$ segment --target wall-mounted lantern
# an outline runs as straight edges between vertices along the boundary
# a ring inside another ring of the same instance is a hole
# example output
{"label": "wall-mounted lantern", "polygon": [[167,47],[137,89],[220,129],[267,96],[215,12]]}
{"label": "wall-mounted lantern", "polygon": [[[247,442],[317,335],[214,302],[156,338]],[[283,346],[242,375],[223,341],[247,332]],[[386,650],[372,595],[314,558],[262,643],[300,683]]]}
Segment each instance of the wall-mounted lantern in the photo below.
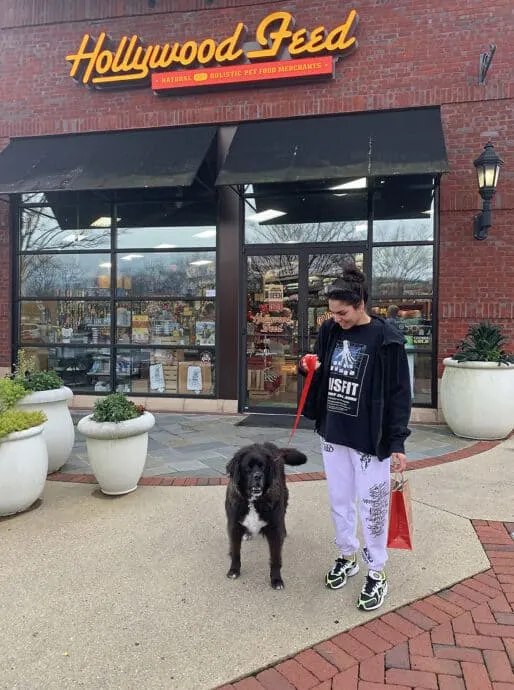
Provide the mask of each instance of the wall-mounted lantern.
{"label": "wall-mounted lantern", "polygon": [[488,235],[488,231],[492,224],[491,219],[491,215],[492,199],[496,191],[499,175],[500,168],[504,162],[495,151],[491,142],[488,142],[485,146],[483,151],[480,155],[473,163],[477,171],[479,192],[483,200],[483,209],[481,214],[475,216],[474,221],[474,235],[475,239],[480,240],[486,239]]}

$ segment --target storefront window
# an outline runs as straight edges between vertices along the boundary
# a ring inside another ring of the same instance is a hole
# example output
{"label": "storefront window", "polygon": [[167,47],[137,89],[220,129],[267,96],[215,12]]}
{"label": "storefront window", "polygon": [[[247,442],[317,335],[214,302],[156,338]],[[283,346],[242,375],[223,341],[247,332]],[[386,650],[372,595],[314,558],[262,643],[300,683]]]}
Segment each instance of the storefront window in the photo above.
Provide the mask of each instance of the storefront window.
{"label": "storefront window", "polygon": [[20,256],[20,288],[22,297],[95,297],[110,296],[111,254],[59,254],[41,253]]}
{"label": "storefront window", "polygon": [[197,297],[209,295],[215,290],[216,278],[215,272],[216,264],[214,252],[198,252],[190,253],[169,251],[149,254],[123,253],[118,255],[117,274],[117,295],[121,297],[132,296],[166,296]]}
{"label": "storefront window", "polygon": [[413,402],[422,405],[433,405],[432,384],[435,374],[433,287],[434,277],[434,211],[435,185],[433,178],[424,176],[415,176],[411,178],[387,178],[375,181],[374,204],[372,267],[372,312],[385,317],[404,334],[411,379]]}
{"label": "storefront window", "polygon": [[20,223],[17,345],[35,355],[39,368],[55,368],[67,385],[78,392],[108,392],[115,390],[131,393],[191,396],[213,396],[215,391],[216,287],[216,203],[212,198],[188,199],[184,202],[169,200],[170,190],[163,190],[161,203],[155,190],[152,201],[137,201],[137,191],[130,194],[131,203],[116,203],[116,198],[98,198],[96,194],[25,195],[19,215]]}
{"label": "storefront window", "polygon": [[328,189],[318,189],[313,185],[312,187],[293,185],[258,186],[247,188],[245,196],[245,244],[273,244],[355,242],[366,241],[368,236],[368,210],[367,191],[348,189],[342,183],[330,185]]}
{"label": "storefront window", "polygon": [[24,251],[49,250],[85,251],[96,249],[109,249],[111,240],[111,205],[104,202],[96,202],[94,210],[83,208],[78,204],[74,205],[64,205],[58,202],[53,206],[38,206],[23,208],[21,216],[20,250]]}

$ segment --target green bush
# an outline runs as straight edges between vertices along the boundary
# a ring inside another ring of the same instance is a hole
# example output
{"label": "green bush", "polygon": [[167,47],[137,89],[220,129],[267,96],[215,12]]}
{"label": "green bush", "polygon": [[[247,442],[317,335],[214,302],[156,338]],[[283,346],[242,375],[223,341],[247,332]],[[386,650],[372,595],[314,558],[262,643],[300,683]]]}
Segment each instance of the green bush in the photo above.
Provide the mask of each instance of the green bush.
{"label": "green bush", "polygon": [[22,379],[22,384],[27,391],[34,392],[58,389],[63,385],[63,381],[54,370],[44,371],[32,372]]}
{"label": "green bush", "polygon": [[58,389],[63,385],[63,381],[54,370],[35,371],[36,361],[34,356],[28,355],[24,349],[18,350],[16,362],[14,366],[14,373],[12,378],[17,382],[24,386],[27,391],[31,392],[35,392]]}
{"label": "green bush", "polygon": [[92,420],[98,422],[120,422],[125,421],[139,417],[144,413],[144,407],[136,404],[128,399],[123,393],[113,393],[97,400],[94,406]]}
{"label": "green bush", "polygon": [[499,365],[504,364],[508,365],[514,362],[514,357],[503,350],[507,338],[502,334],[500,326],[486,322],[481,322],[478,324],[470,326],[469,330],[465,338],[460,342],[456,353],[452,358],[458,361],[495,362]]}
{"label": "green bush", "polygon": [[14,407],[16,403],[27,395],[27,391],[22,383],[9,378],[2,378],[0,381],[0,414],[7,410]]}
{"label": "green bush", "polygon": [[47,419],[45,415],[42,411],[27,411],[16,409],[8,409],[0,413],[0,438],[3,438],[12,433],[22,431],[43,424]]}

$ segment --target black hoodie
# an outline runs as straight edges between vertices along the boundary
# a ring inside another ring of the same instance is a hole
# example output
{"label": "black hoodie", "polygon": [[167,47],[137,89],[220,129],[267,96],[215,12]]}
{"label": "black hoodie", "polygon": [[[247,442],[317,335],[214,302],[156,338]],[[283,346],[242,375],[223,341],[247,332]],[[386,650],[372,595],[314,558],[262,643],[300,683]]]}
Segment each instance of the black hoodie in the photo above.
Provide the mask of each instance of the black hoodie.
{"label": "black hoodie", "polygon": [[[372,437],[371,444],[377,457],[382,460],[395,452],[405,453],[405,440],[410,434],[408,427],[412,402],[409,371],[403,336],[395,326],[390,324],[380,317],[371,316],[382,324],[383,340],[377,351],[371,390],[370,428]],[[315,419],[315,429],[322,437],[327,411],[328,383],[333,352],[341,333],[341,328],[331,319],[325,321],[320,328],[314,350],[322,365],[315,374],[312,391],[309,395],[306,407],[313,411],[308,416]]]}

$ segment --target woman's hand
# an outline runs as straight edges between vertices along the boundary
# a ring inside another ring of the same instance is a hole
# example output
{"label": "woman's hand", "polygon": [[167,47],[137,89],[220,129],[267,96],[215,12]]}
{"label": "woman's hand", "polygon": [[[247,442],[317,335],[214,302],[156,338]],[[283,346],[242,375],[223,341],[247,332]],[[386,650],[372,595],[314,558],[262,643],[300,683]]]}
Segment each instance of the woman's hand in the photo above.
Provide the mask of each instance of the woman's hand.
{"label": "woman's hand", "polygon": [[307,357],[316,357],[316,361],[315,370],[318,370],[321,365],[320,361],[319,360],[315,355],[305,355],[300,361],[300,367],[304,372],[308,372],[307,359]]}
{"label": "woman's hand", "polygon": [[406,454],[396,452],[391,454],[391,471],[401,473],[406,470],[407,465]]}

